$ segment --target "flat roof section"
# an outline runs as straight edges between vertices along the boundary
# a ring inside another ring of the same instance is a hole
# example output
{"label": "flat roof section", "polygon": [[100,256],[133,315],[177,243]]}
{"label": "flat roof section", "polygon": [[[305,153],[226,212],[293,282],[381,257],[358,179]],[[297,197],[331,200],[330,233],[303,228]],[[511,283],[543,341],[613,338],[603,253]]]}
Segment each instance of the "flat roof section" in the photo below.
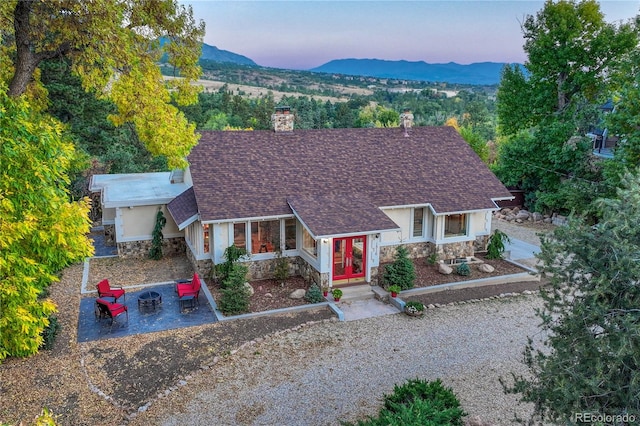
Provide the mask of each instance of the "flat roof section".
{"label": "flat roof section", "polygon": [[91,192],[101,192],[103,207],[108,208],[166,204],[192,186],[183,182],[171,183],[171,172],[156,172],[151,173],[111,174],[102,174],[92,176],[89,188]]}

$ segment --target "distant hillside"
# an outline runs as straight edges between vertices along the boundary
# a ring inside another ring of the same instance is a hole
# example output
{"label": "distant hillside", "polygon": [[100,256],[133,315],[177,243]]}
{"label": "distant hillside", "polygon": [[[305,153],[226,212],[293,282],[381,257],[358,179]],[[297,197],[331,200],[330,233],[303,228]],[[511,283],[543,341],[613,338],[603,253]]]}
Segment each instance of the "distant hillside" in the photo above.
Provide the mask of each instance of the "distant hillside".
{"label": "distant hillside", "polygon": [[257,64],[252,60],[245,56],[241,55],[225,50],[218,49],[217,47],[213,46],[203,43],[202,48],[201,60],[208,60],[218,62],[226,62],[238,64],[243,65],[250,65],[257,66]]}
{"label": "distant hillside", "polygon": [[[212,46],[205,43],[202,44],[202,50],[200,60],[210,61],[222,63],[231,63],[241,65],[257,66],[257,64],[252,60],[245,56],[241,55],[225,50],[218,49],[216,46]],[[161,46],[168,42],[168,38],[162,37],[159,39]],[[162,57],[161,62],[167,62],[167,56],[166,54]]]}
{"label": "distant hillside", "polygon": [[423,61],[413,62],[403,60],[393,61],[374,59],[341,59],[333,60],[309,71],[317,72],[361,76],[369,76],[381,78],[398,79],[478,85],[491,85],[500,83],[501,72],[505,63],[486,62],[463,65],[452,62],[444,64],[430,64]]}

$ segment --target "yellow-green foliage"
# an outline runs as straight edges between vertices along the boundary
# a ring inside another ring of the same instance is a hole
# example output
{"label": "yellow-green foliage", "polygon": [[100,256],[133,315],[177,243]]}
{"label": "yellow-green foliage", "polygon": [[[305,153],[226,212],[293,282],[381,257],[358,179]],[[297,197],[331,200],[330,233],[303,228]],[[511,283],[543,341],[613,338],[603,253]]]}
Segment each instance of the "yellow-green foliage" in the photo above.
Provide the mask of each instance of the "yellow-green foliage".
{"label": "yellow-green foliage", "polygon": [[[113,101],[119,110],[111,118],[115,124],[134,123],[140,139],[153,155],[165,155],[170,168],[185,168],[185,157],[197,143],[195,129],[170,101],[185,105],[197,102],[198,88],[190,83],[202,73],[198,65],[205,23],[195,23],[191,9],[180,5],[174,0],[96,0],[90,1],[64,0],[33,2],[19,2],[15,1],[0,1],[0,34],[8,34],[7,40],[20,36],[27,42],[29,49],[17,51],[13,43],[0,44],[0,79],[7,83],[11,97],[26,94],[33,100],[37,97],[40,105],[46,104],[46,94],[34,89],[42,86],[37,83],[37,65],[41,60],[64,55],[71,60],[73,70],[81,79],[83,87]],[[178,69],[183,79],[175,79],[165,83],[156,64],[163,54],[167,54],[167,60]],[[15,34],[14,20],[21,13],[28,15],[28,25],[21,25],[21,34]],[[15,67],[17,56],[34,65],[34,69],[21,70]],[[27,87],[16,82],[29,80],[33,82]],[[15,78],[20,74],[28,74],[26,79]],[[167,41],[161,45],[160,38]]]}
{"label": "yellow-green foliage", "polygon": [[7,356],[26,356],[36,353],[42,342],[41,332],[48,324],[48,316],[56,310],[53,301],[38,297],[44,289],[56,280],[55,273],[72,262],[78,261],[92,253],[92,246],[86,235],[89,231],[90,223],[88,219],[89,200],[70,202],[67,188],[69,180],[67,173],[75,155],[73,145],[63,137],[63,126],[55,120],[32,110],[24,98],[13,99],[6,96],[6,88],[0,81],[0,361]]}

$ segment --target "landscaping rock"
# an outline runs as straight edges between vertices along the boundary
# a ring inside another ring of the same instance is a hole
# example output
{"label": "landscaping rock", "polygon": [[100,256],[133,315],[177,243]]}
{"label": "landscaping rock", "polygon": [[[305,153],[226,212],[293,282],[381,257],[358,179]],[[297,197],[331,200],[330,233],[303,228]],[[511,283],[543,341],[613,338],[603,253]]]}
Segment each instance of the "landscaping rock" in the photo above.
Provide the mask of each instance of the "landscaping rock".
{"label": "landscaping rock", "polygon": [[245,281],[244,285],[248,290],[250,296],[253,296],[255,292],[254,288],[252,287],[250,283],[246,282]]}
{"label": "landscaping rock", "polygon": [[453,271],[453,270],[450,266],[446,265],[443,263],[439,263],[438,266],[438,272],[442,274],[447,275],[451,274]]}
{"label": "landscaping rock", "polygon": [[539,222],[543,220],[544,219],[542,214],[538,212],[534,212],[531,217],[534,222]]}
{"label": "landscaping rock", "polygon": [[517,213],[516,218],[516,220],[519,219],[523,221],[528,220],[530,215],[531,214],[527,211],[525,210],[521,210]]}
{"label": "landscaping rock", "polygon": [[305,296],[306,292],[306,290],[304,289],[295,289],[289,296],[289,298],[294,299],[301,299]]}
{"label": "landscaping rock", "polygon": [[493,272],[495,269],[494,267],[486,263],[485,263],[478,265],[478,269],[480,272],[489,273]]}

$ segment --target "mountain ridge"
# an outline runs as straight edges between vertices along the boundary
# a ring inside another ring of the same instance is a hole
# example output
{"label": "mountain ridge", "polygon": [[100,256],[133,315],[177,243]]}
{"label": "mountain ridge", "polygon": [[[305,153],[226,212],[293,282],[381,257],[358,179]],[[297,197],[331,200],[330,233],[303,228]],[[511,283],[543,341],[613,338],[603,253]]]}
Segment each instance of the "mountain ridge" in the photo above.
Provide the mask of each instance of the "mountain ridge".
{"label": "mountain ridge", "polygon": [[428,63],[424,61],[365,59],[348,58],[332,60],[308,71],[316,72],[375,77],[383,78],[466,84],[485,85],[499,84],[503,67],[512,64],[501,62],[477,62],[465,65],[454,62],[442,63]]}

